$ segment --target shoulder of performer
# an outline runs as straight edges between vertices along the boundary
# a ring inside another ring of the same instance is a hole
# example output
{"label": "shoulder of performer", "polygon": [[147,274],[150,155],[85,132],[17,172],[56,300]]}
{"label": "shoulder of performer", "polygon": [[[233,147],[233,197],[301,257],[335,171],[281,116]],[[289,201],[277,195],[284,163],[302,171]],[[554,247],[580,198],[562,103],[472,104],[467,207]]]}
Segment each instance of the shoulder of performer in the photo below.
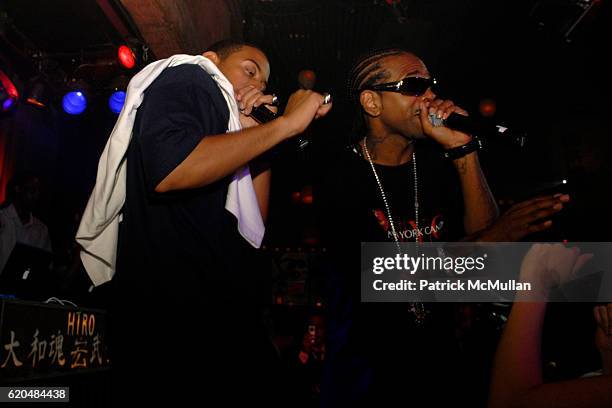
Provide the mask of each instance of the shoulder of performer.
{"label": "shoulder of performer", "polygon": [[153,83],[150,87],[163,87],[171,85],[174,85],[178,87],[196,87],[210,92],[212,91],[216,93],[219,92],[217,85],[210,74],[209,74],[197,64],[183,64],[177,66],[166,68]]}

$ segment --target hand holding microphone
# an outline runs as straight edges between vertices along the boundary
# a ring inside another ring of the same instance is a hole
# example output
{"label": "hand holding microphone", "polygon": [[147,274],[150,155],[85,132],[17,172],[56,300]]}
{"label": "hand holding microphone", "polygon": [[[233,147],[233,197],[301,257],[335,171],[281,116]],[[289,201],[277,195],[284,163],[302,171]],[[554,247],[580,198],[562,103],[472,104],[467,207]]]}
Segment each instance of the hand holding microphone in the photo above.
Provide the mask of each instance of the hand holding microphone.
{"label": "hand holding microphone", "polygon": [[471,141],[472,135],[446,126],[445,120],[451,116],[462,115],[467,117],[467,111],[457,106],[451,100],[436,99],[432,101],[424,98],[420,103],[420,110],[419,114],[424,134],[432,138],[445,149],[450,149],[467,144]]}
{"label": "hand holding microphone", "polygon": [[[298,75],[298,82],[300,85],[300,89],[292,94],[289,99],[283,114],[290,137],[303,133],[311,122],[316,119],[327,114],[331,108],[332,97],[329,93],[320,94],[312,90],[316,82],[316,74],[310,70],[303,70]],[[275,110],[270,110],[270,105],[278,105],[278,99],[274,96],[271,101],[263,101],[254,105],[253,109],[245,113],[260,124],[269,122],[277,118],[277,114]],[[301,135],[297,141],[297,147],[302,150],[309,144],[309,140],[305,135]]]}
{"label": "hand holding microphone", "polygon": [[435,109],[439,105],[444,107],[445,103],[451,101],[445,101],[437,102],[437,99],[430,103],[427,121],[423,129],[430,123],[434,128],[441,127],[448,128],[476,138],[484,139],[491,138],[498,138],[514,144],[520,147],[524,147],[527,141],[527,134],[497,123],[489,121],[479,121],[467,115],[466,111],[460,108],[445,113]]}
{"label": "hand holding microphone", "polygon": [[[276,118],[277,114],[276,110],[274,111],[267,106],[263,104],[253,108],[250,114],[251,117],[260,124],[268,122]],[[278,97],[275,95],[273,95],[272,102],[268,105],[276,107],[278,106]]]}
{"label": "hand holding microphone", "polygon": [[253,113],[256,109],[263,110],[271,115],[275,115],[277,110],[276,106],[279,99],[274,95],[266,95],[259,89],[251,85],[248,86],[238,90],[235,95],[240,113],[240,121],[243,128],[248,128],[256,126],[262,122],[255,120]]}
{"label": "hand holding microphone", "polygon": [[[244,129],[267,123],[276,119],[283,121],[281,126],[286,140],[304,132],[312,121],[327,114],[330,110],[332,105],[332,99],[330,94],[320,94],[310,90],[300,89],[292,94],[289,99],[282,115],[277,114],[277,107],[279,99],[274,95],[264,95],[262,91],[252,86],[248,86],[236,92],[236,98],[240,112],[240,121]],[[274,148],[272,156],[268,155],[267,160],[288,148],[292,150],[303,150],[309,143],[308,138],[300,136],[294,143],[283,143],[284,148]]]}
{"label": "hand holding microphone", "polygon": [[[312,121],[327,114],[331,108],[332,99],[330,94],[326,93],[322,95],[310,90],[300,89],[290,96],[288,103],[283,113],[283,117],[289,120],[288,124],[289,137],[302,133]],[[277,118],[277,114],[269,109],[266,105],[262,104],[252,109],[250,113],[250,117],[259,123],[266,123]],[[298,141],[298,148],[303,149],[307,146],[309,142],[307,138],[300,138]],[[278,99],[275,95],[271,104],[278,104]]]}
{"label": "hand holding microphone", "polygon": [[309,90],[300,89],[293,93],[290,97],[283,113],[283,117],[287,119],[291,135],[292,136],[302,133],[313,120],[326,115],[330,110],[332,106],[331,94],[322,94]]}

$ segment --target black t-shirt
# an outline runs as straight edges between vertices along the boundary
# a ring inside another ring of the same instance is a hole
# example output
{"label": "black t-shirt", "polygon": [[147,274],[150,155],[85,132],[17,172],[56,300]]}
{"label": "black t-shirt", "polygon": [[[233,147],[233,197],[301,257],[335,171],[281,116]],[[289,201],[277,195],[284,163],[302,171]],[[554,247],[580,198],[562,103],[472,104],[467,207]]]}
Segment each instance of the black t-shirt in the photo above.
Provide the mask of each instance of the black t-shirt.
{"label": "black t-shirt", "polygon": [[[416,148],[418,204],[419,208],[419,228],[417,233],[415,211],[415,180],[412,161],[398,166],[374,165],[391,211],[396,231],[401,242],[413,242],[417,239],[422,242],[453,241],[463,237],[463,204],[458,176],[456,171],[449,162],[442,160],[439,152],[432,145]],[[330,187],[326,193],[328,203],[324,217],[326,221],[327,239],[333,245],[344,242],[375,242],[394,241],[386,209],[379,186],[369,163],[361,154],[360,148],[354,147],[343,152],[328,178]]]}
{"label": "black t-shirt", "polygon": [[[205,136],[226,133],[229,113],[225,100],[213,79],[197,65],[179,65],[165,70],[148,88],[137,114],[127,156],[127,189],[122,221],[120,225],[117,270],[113,281],[115,296],[112,302],[110,318],[114,343],[114,364],[119,374],[126,375],[137,369],[139,378],[162,383],[187,381],[189,367],[233,367],[244,362],[247,356],[234,352],[250,342],[256,331],[257,310],[254,304],[257,275],[251,261],[255,251],[238,233],[236,218],[224,208],[230,176],[201,188],[157,194],[154,187],[188,156]],[[219,383],[228,383],[219,372]]]}
{"label": "black t-shirt", "polygon": [[[340,154],[326,177],[326,187],[323,194],[322,218],[324,241],[330,252],[329,317],[329,383],[324,384],[326,404],[331,405],[343,401],[349,406],[359,405],[349,401],[352,397],[357,401],[382,402],[381,398],[392,404],[397,396],[398,401],[417,401],[413,393],[408,399],[393,392],[409,384],[413,391],[431,382],[431,376],[438,376],[448,391],[453,384],[441,379],[452,375],[453,360],[457,347],[454,337],[454,308],[441,304],[427,304],[430,317],[424,326],[416,325],[408,303],[360,303],[360,260],[361,242],[394,242],[386,208],[377,182],[369,163],[361,154],[359,148],[353,147]],[[413,242],[417,239],[424,242],[453,241],[463,237],[463,203],[457,171],[450,162],[443,160],[438,148],[427,145],[416,145],[416,154],[419,215],[418,235],[415,223],[415,193],[413,161],[397,166],[374,165],[385,193],[400,241]]]}

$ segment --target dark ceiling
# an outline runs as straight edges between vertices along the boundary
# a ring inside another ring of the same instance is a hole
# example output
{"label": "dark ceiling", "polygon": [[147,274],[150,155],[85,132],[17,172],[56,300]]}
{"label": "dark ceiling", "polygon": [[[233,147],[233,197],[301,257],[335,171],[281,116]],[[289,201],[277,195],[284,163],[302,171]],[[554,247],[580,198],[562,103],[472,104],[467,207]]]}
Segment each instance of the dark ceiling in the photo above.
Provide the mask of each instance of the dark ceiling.
{"label": "dark ceiling", "polygon": [[121,40],[120,36],[108,21],[104,13],[95,1],[55,0],[51,1],[39,0],[4,0],[0,7],[7,15],[9,21],[30,41],[24,45],[50,53],[73,52],[82,50],[85,52],[89,49],[115,43]]}
{"label": "dark ceiling", "polygon": [[[227,37],[242,37],[266,49],[272,64],[271,88],[285,96],[297,87],[297,73],[303,69],[313,69],[318,75],[317,89],[331,91],[341,99],[349,66],[356,56],[373,47],[399,45],[413,50],[423,58],[441,82],[441,90],[466,103],[484,96],[505,97],[526,83],[511,74],[530,72],[529,77],[554,77],[564,71],[563,66],[571,67],[569,72],[592,72],[598,70],[599,50],[593,44],[603,41],[609,29],[602,11],[592,5],[605,3],[597,0],[429,0],[425,2],[420,0],[182,0],[4,0],[0,5],[1,56],[22,76],[31,75],[40,69],[41,57],[51,68],[59,66],[68,77],[78,65],[112,55],[116,46],[130,39],[139,51],[148,46],[150,58],[161,58],[176,53],[199,53],[214,41]],[[574,57],[581,59],[583,64],[557,63]],[[574,29],[564,38],[573,23]]]}
{"label": "dark ceiling", "polygon": [[[578,21],[588,2],[571,0],[548,1],[484,0],[461,0],[397,1],[394,6],[389,5],[393,1],[373,0],[350,1],[294,0],[274,1],[248,0],[243,2],[245,23],[244,37],[264,47],[270,56],[273,69],[271,86],[286,94],[297,87],[297,73],[302,69],[312,69],[319,75],[319,89],[332,90],[337,95],[342,95],[350,63],[360,54],[372,48],[398,45],[414,51],[423,58],[442,84],[441,91],[456,98],[505,97],[530,83],[528,79],[518,77],[554,78],[568,67],[575,72],[598,69],[599,50],[592,45],[605,37],[606,26],[599,10],[589,10],[588,17]],[[574,66],[571,62],[557,63],[574,57],[582,60],[582,66]],[[563,36],[574,22],[576,26],[567,39]]]}

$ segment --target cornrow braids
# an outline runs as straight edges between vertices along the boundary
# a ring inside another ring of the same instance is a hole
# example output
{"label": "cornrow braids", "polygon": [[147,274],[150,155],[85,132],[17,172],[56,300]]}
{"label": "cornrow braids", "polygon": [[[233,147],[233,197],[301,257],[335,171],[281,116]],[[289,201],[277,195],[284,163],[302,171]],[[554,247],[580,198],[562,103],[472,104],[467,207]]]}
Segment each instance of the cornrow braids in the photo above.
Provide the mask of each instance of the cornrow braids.
{"label": "cornrow braids", "polygon": [[389,78],[390,74],[380,62],[387,57],[409,53],[409,51],[398,48],[388,48],[371,51],[357,59],[349,73],[347,87],[347,91],[348,99],[353,110],[354,117],[351,142],[360,138],[362,133],[366,130],[366,123],[359,100],[360,90],[367,87],[380,83]]}
{"label": "cornrow braids", "polygon": [[391,49],[385,49],[372,51],[360,57],[353,66],[349,74],[348,87],[348,94],[352,103],[358,102],[360,89],[366,86],[374,85],[379,81],[389,76],[389,73],[381,66],[381,60],[387,57],[407,53],[408,51],[396,48]]}

